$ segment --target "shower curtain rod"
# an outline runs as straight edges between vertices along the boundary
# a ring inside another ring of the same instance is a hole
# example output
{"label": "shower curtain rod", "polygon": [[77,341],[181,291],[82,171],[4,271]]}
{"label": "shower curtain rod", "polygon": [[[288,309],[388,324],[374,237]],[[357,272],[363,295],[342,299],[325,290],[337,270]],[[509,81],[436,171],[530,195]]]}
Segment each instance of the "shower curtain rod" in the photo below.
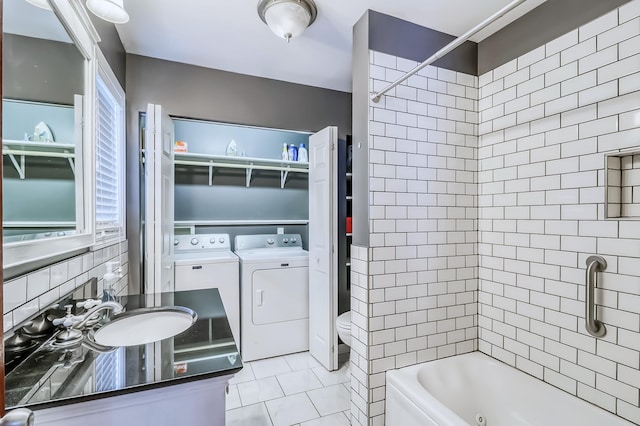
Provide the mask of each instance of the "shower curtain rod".
{"label": "shower curtain rod", "polygon": [[400,84],[407,79],[453,50],[469,39],[472,36],[526,1],[527,0],[515,0],[510,3],[471,29],[461,36],[457,38],[428,58],[426,60],[379,92],[373,92],[370,99],[377,104],[383,95]]}

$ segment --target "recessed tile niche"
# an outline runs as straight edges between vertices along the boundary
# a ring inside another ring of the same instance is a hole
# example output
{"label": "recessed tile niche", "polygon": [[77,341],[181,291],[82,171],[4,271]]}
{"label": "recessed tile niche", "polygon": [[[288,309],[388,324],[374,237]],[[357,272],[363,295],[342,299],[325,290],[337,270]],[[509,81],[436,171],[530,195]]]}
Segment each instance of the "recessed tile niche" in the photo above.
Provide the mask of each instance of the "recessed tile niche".
{"label": "recessed tile niche", "polygon": [[606,177],[606,219],[627,218],[640,219],[640,150],[630,152],[625,152],[610,154],[605,157],[606,167],[605,171]]}

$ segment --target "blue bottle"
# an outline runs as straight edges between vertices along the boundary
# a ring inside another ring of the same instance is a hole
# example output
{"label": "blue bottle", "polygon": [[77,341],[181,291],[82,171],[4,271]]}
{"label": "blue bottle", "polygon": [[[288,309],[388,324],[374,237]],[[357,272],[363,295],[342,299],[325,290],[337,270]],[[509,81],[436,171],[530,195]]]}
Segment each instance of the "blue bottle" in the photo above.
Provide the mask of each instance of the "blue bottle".
{"label": "blue bottle", "polygon": [[298,159],[298,151],[297,147],[292,144],[293,145],[289,145],[288,149],[289,157],[289,161],[297,161]]}

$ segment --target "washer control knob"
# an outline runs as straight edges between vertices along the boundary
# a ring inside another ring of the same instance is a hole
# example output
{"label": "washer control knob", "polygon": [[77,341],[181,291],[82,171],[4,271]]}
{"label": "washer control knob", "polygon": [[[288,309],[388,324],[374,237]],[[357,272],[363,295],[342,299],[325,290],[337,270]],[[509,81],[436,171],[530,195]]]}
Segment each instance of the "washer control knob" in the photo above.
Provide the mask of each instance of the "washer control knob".
{"label": "washer control knob", "polygon": [[223,237],[219,238],[219,243],[222,244],[225,242],[225,238],[221,238]]}
{"label": "washer control knob", "polygon": [[63,231],[60,231],[56,234],[59,236],[64,236],[67,234]]}
{"label": "washer control knob", "polygon": [[275,239],[270,238],[268,239],[267,240],[267,244],[269,245],[273,245],[275,241],[273,240]]}
{"label": "washer control knob", "polygon": [[174,239],[174,246],[175,246],[179,245],[179,241],[178,239]]}
{"label": "washer control knob", "polygon": [[292,236],[291,241],[292,243],[296,243],[297,242],[297,238],[293,237]]}
{"label": "washer control knob", "polygon": [[211,243],[209,244],[215,244],[216,242],[215,238],[211,238],[209,242]]}
{"label": "washer control knob", "polygon": [[193,238],[192,240],[191,238],[191,244],[193,245],[197,245],[199,241],[198,240],[197,238]]}
{"label": "washer control knob", "polygon": [[289,239],[285,237],[282,241],[284,242],[282,243],[286,243],[285,244],[289,242]]}

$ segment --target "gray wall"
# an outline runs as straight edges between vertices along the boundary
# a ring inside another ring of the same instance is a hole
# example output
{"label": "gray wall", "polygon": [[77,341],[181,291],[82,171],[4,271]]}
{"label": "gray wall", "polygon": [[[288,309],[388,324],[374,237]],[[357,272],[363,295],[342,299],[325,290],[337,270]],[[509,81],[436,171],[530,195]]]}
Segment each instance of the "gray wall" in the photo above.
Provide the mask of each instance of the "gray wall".
{"label": "gray wall", "polygon": [[36,101],[68,105],[73,105],[73,94],[84,94],[84,59],[75,45],[61,42],[27,37],[3,33],[3,98]]}
{"label": "gray wall", "polygon": [[[380,52],[420,62],[426,59],[455,39],[457,37],[428,28],[394,17],[370,10],[368,11],[369,19],[369,49]],[[440,67],[473,75],[477,75],[477,43],[467,41],[444,57],[435,62],[434,66]]]}
{"label": "gray wall", "polygon": [[147,103],[161,104],[173,116],[272,128],[314,132],[330,125],[338,125],[341,137],[351,133],[351,94],[342,92],[238,74],[129,54],[126,59],[127,109],[127,234],[130,239],[131,283],[133,289],[137,289],[140,283],[141,248],[141,225],[140,221],[142,196],[140,188],[141,174],[139,113],[145,111]]}
{"label": "gray wall", "polygon": [[352,203],[352,245],[369,246],[369,148],[369,77],[370,73],[369,62],[369,27],[370,11],[367,11],[354,26],[353,35],[352,68],[353,78],[352,84],[353,96],[353,129],[352,192],[353,196]]}
{"label": "gray wall", "polygon": [[479,43],[478,48],[478,74],[483,74],[548,42],[612,10],[629,1],[630,0],[549,0]]}

